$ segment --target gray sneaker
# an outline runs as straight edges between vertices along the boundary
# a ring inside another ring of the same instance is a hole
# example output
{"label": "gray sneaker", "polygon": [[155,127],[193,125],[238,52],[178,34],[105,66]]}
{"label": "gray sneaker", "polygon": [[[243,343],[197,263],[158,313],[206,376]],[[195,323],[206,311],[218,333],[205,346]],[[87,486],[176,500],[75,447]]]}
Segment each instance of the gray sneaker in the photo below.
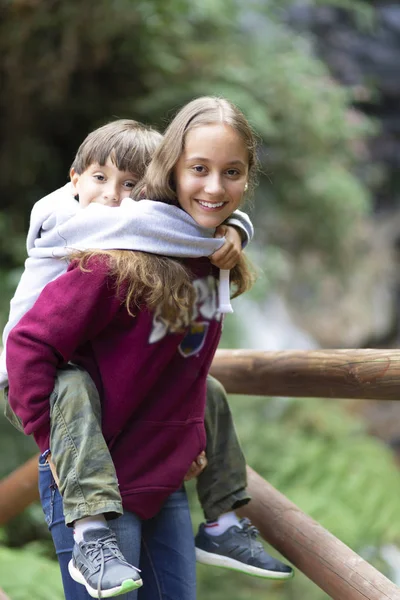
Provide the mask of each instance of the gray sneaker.
{"label": "gray sneaker", "polygon": [[71,577],[77,582],[85,586],[89,595],[94,598],[109,598],[123,594],[142,586],[142,582],[138,569],[127,562],[120,551],[115,535],[108,527],[87,530],[83,535],[83,541],[74,544],[72,558],[69,563],[68,567]]}
{"label": "gray sneaker", "polygon": [[283,580],[293,577],[294,572],[291,567],[267,554],[257,537],[259,532],[248,519],[240,520],[241,528],[236,525],[232,526],[219,536],[211,536],[206,532],[205,524],[201,524],[195,539],[197,561],[204,564],[218,566],[269,579]]}

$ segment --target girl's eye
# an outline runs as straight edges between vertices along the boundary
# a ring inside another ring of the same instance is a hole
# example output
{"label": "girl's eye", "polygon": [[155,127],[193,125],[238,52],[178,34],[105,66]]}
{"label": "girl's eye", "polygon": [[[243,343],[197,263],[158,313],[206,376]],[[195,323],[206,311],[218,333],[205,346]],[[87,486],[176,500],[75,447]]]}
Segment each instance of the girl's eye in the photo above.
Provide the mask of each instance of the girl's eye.
{"label": "girl's eye", "polygon": [[239,176],[240,174],[240,172],[236,169],[228,169],[227,172],[228,176],[232,177]]}
{"label": "girl's eye", "polygon": [[191,168],[197,173],[204,173],[205,171],[205,167],[201,165],[195,165]]}

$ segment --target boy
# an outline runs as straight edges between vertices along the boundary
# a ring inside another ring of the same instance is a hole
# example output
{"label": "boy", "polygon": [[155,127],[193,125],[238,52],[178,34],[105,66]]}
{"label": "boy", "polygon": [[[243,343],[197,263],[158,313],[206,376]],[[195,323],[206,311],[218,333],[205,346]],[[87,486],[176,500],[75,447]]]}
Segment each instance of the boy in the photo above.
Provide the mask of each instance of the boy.
{"label": "boy", "polygon": [[[239,212],[221,229],[229,241],[207,237],[194,224],[175,219],[175,207],[146,201],[135,203],[127,198],[144,170],[161,138],[160,134],[133,121],[115,121],[91,133],[80,147],[71,169],[71,183],[38,202],[33,209],[27,242],[28,256],[20,283],[11,304],[10,318],[4,333],[4,349],[9,331],[33,304],[44,286],[66,270],[65,262],[55,259],[68,255],[67,248],[124,248],[182,257],[213,255],[213,261],[217,266],[229,269],[234,265],[241,250],[241,236],[231,225],[239,229],[246,240],[252,236],[252,227],[247,217]],[[135,568],[127,564],[121,553],[115,552],[115,540],[109,535],[98,540],[106,559],[104,573],[92,563],[84,543],[86,531],[107,528],[106,519],[123,514],[114,467],[101,431],[100,401],[94,384],[83,370],[68,364],[58,374],[55,391],[51,398],[51,441],[42,437],[39,423],[25,424],[25,432],[33,434],[40,448],[48,454],[50,447],[63,499],[66,525],[73,525],[75,543],[73,565],[91,589],[96,591],[103,583],[106,587],[101,590],[106,597],[141,586],[141,580]],[[279,578],[291,577],[292,569],[266,555],[259,543],[254,544],[253,533],[247,523],[240,523],[232,510],[250,500],[246,492],[245,462],[234,433],[233,424],[227,420],[227,433],[237,442],[233,455],[227,457],[227,464],[232,463],[233,480],[214,494],[210,478],[200,478],[198,483],[199,495],[207,518],[215,521],[202,526],[196,539],[200,560],[220,564],[219,557],[228,551],[229,567],[253,573],[256,566],[258,575]],[[228,410],[223,389],[210,377],[208,389],[209,416],[207,426],[211,455],[217,445],[212,436],[213,430],[218,431],[218,415]],[[1,357],[2,368],[0,383],[4,387],[7,382],[4,351]],[[122,204],[118,211],[107,209]],[[257,561],[254,565],[254,548]]]}

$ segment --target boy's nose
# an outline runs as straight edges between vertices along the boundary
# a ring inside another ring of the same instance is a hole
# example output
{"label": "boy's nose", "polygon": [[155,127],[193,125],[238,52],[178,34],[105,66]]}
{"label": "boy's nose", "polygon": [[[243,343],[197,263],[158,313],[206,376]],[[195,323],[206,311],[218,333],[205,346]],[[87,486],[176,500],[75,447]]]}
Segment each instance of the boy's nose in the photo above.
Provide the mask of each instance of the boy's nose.
{"label": "boy's nose", "polygon": [[119,187],[115,185],[111,184],[104,189],[104,191],[103,195],[106,200],[113,201],[118,201],[119,199]]}

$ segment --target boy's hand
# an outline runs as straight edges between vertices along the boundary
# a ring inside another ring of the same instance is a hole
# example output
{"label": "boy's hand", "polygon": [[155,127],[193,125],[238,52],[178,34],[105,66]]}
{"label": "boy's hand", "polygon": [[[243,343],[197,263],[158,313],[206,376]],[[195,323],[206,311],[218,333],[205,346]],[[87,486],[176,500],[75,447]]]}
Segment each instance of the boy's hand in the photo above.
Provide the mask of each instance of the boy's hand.
{"label": "boy's hand", "polygon": [[226,241],[222,247],[211,255],[210,259],[213,264],[220,269],[232,269],[237,263],[242,251],[242,240],[239,232],[235,227],[227,225],[220,225],[216,230],[215,237],[219,238],[222,237],[226,237]]}
{"label": "boy's hand", "polygon": [[195,477],[198,477],[207,465],[207,460],[204,450],[192,464],[189,469],[185,476],[184,481],[188,481]]}

